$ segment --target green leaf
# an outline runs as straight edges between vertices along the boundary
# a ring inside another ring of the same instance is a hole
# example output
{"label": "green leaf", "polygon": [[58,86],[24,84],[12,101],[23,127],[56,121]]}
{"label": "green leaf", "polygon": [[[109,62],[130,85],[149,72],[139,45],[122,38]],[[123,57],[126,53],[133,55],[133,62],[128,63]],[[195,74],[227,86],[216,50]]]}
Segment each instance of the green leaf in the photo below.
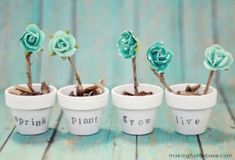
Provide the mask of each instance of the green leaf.
{"label": "green leaf", "polygon": [[31,52],[25,51],[25,56],[29,55],[30,53],[31,55]]}
{"label": "green leaf", "polygon": [[79,47],[78,43],[77,45],[76,43],[75,48],[78,49]]}
{"label": "green leaf", "polygon": [[66,30],[65,33],[70,34],[69,30]]}
{"label": "green leaf", "polygon": [[52,33],[50,36],[49,34],[49,39],[52,39],[53,37]]}
{"label": "green leaf", "polygon": [[49,54],[48,52],[49,56],[55,56],[57,54],[54,52],[49,52]]}
{"label": "green leaf", "polygon": [[62,60],[66,60],[68,58],[66,57],[62,57],[61,56]]}

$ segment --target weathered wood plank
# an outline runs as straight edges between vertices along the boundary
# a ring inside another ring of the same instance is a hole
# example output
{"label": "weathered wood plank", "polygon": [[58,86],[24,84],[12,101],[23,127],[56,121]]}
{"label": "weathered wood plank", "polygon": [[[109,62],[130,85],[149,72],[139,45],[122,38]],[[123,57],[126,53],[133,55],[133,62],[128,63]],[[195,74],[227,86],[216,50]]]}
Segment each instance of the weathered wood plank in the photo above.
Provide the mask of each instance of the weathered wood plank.
{"label": "weathered wood plank", "polygon": [[[235,141],[234,122],[226,107],[226,105],[223,98],[222,98],[220,93],[219,92],[218,102],[213,111],[210,119],[208,128],[207,132],[199,136],[201,141],[204,154],[218,154],[219,156],[223,154],[224,155],[233,156],[226,159],[233,159],[235,156],[235,150],[234,152],[235,145]],[[235,103],[230,103],[230,106],[233,106],[235,105],[233,104]],[[226,158],[227,157],[220,157],[222,158]],[[234,95],[234,90],[233,93]]]}
{"label": "weathered wood plank", "polygon": [[[235,104],[234,106],[235,101],[234,97],[235,93],[234,95],[235,90],[235,86],[225,86],[227,85],[222,86],[220,85],[219,89],[223,97],[225,103],[227,107],[231,117],[232,117],[232,118],[234,122],[234,126],[235,124]],[[232,128],[234,127],[232,126],[231,126]]]}
{"label": "weathered wood plank", "polygon": [[48,46],[49,36],[54,34],[55,32],[59,30],[68,31],[72,32],[72,10],[71,12],[72,6],[72,0],[59,0],[57,1],[49,0],[43,2],[43,14],[42,27],[46,34],[47,34],[47,38],[45,42],[45,49],[42,55],[41,60],[41,73],[40,80],[42,81],[46,81],[50,84],[54,85],[58,87],[64,86],[70,83],[72,74],[71,76],[70,66],[68,61],[64,61],[59,57],[58,56],[50,57],[48,54]]}
{"label": "weathered wood plank", "polygon": [[[59,107],[56,105],[53,111],[50,123],[50,130],[44,134],[37,136],[23,136],[19,134],[15,131],[11,136],[2,151],[0,159],[12,159],[15,157],[20,157],[23,159],[36,159],[40,160],[43,156],[45,151],[49,144],[52,137],[55,132],[54,128],[55,128],[58,122],[61,111]],[[48,34],[50,32],[54,32],[62,28],[58,28],[58,26],[63,27],[67,27],[64,29],[71,29],[71,23],[70,21],[71,17],[71,8],[72,4],[70,1],[66,1],[60,0],[62,1],[56,1],[56,3],[51,1],[44,1],[43,6],[43,10],[42,27],[44,31]],[[44,50],[42,57],[42,61],[41,59],[42,65],[41,80],[45,80],[53,85],[59,86],[67,84],[71,77],[69,65],[64,62],[58,58],[50,58],[47,54],[47,49]],[[57,23],[51,23],[52,18]],[[46,49],[47,47],[48,38],[45,44]],[[61,73],[65,75],[66,76],[61,76]],[[62,23],[61,19],[64,19]]]}
{"label": "weathered wood plank", "polygon": [[[235,2],[234,0],[230,0],[222,1],[216,0],[218,1],[214,1],[213,6],[215,10],[215,16],[214,14],[215,24],[215,36],[217,43],[221,44],[225,49],[231,53],[235,59],[235,49],[234,45],[235,29],[235,13],[234,15]],[[235,65],[231,65],[233,66],[227,71],[223,71],[220,75],[221,81],[220,81],[222,85],[235,86]]]}
{"label": "weathered wood plank", "polygon": [[[142,61],[142,74],[144,74],[144,80],[154,84],[159,84],[159,82],[150,71],[148,64],[144,61],[145,57],[146,50],[156,41],[161,41],[165,42],[166,47],[173,50],[175,52],[175,56],[173,62],[169,68],[166,73],[166,77],[170,84],[175,83],[180,83],[183,78],[183,74],[184,70],[182,68],[183,63],[185,63],[182,58],[183,55],[181,49],[181,34],[180,30],[181,24],[181,20],[180,13],[182,8],[181,7],[180,1],[166,0],[168,1],[141,1],[140,8],[140,37],[143,42],[142,52],[144,53],[141,59]],[[198,144],[196,136],[184,136],[177,133],[175,131],[170,109],[169,109],[164,102],[163,104],[157,111],[156,124],[156,128],[152,134],[144,136],[138,136],[138,159],[142,160],[147,159],[168,159],[170,154],[176,154],[181,153],[190,154],[188,153],[196,154],[200,154],[200,150]]]}
{"label": "weathered wood plank", "polygon": [[[0,47],[2,52],[3,52],[0,56],[0,65],[1,63],[0,72],[0,88],[4,88],[8,86],[26,82],[26,69],[24,51],[21,47],[19,43],[19,39],[25,28],[28,23],[38,23],[39,12],[39,8],[34,6],[38,6],[38,1],[32,0],[34,1],[29,1],[25,0],[21,1],[17,1],[9,0],[10,1],[2,0],[0,6],[1,13],[0,30],[1,30],[0,35]],[[34,82],[38,82],[39,73],[37,72],[39,68],[39,58],[40,58],[39,54],[32,55],[32,73],[33,73],[32,77]]]}
{"label": "weathered wood plank", "polygon": [[[205,48],[218,40],[216,34],[218,34],[215,28],[214,16],[215,10],[211,7],[214,7],[212,3],[216,1],[190,1],[184,0],[185,10],[185,52],[190,54],[185,54],[186,62],[186,76],[185,80],[188,82],[194,82],[205,83],[207,79],[208,75],[208,71],[203,65],[204,54]],[[203,134],[199,136],[199,140],[201,143],[201,147],[203,155],[216,154],[231,154],[234,158],[234,153],[233,149],[235,145],[234,136],[235,138],[234,130],[230,127],[234,124],[227,109],[225,102],[221,96],[220,91],[218,94],[218,103],[213,109],[209,123],[207,131]],[[229,4],[224,1],[223,4],[227,6]],[[222,8],[227,9],[224,5]],[[221,6],[217,8],[217,9],[221,9]],[[215,22],[220,24],[220,21]],[[224,43],[228,43],[225,40]],[[213,83],[214,86],[218,86]],[[231,157],[226,159],[232,159]],[[226,81],[223,82],[226,83]]]}
{"label": "weathered wood plank", "polygon": [[78,22],[77,23],[77,36],[80,47],[77,55],[76,56],[76,63],[81,74],[82,80],[86,83],[92,83],[97,82],[100,78],[104,78],[107,86],[112,86],[120,84],[132,82],[132,78],[131,61],[127,59],[124,59],[117,54],[117,49],[116,44],[119,37],[122,31],[130,29],[133,30],[133,6],[133,1],[123,1],[113,2],[109,0],[106,0],[101,3],[98,1],[85,1],[81,0],[83,1],[78,1],[77,10],[78,14],[77,15]]}
{"label": "weathered wood plank", "polygon": [[174,155],[181,154],[200,154],[200,148],[199,148],[196,136],[187,136],[181,135],[175,132],[175,128],[172,117],[171,112],[171,110],[165,105],[167,104],[163,104],[157,111],[156,123],[154,132],[149,135],[143,136],[139,136],[138,139],[138,159],[142,160],[146,159],[153,160],[157,158],[162,159],[170,159],[170,154]]}
{"label": "weathered wood plank", "polygon": [[141,81],[151,83],[155,83],[160,84],[156,77],[152,73],[149,67],[149,65],[146,59],[146,55],[147,51],[155,42],[159,41],[163,41],[166,47],[174,51],[175,55],[173,60],[170,66],[166,72],[165,75],[170,84],[180,82],[182,78],[181,63],[180,37],[179,26],[179,1],[170,0],[164,1],[156,0],[158,1],[150,0],[140,1],[139,16],[140,20],[139,21],[139,27],[140,51],[138,60],[139,64],[139,69]]}
{"label": "weathered wood plank", "polygon": [[26,160],[30,160],[34,159],[37,160],[41,160],[47,146],[52,135],[54,128],[56,125],[58,118],[58,116],[61,112],[58,106],[55,106],[52,111],[52,115],[49,126],[52,129],[50,129],[45,133],[40,135],[34,136],[26,136],[22,135],[15,131],[13,133],[9,139],[7,143],[3,149],[0,154],[0,159],[16,159],[14,158],[19,157],[22,159]]}
{"label": "weathered wood plank", "polygon": [[[65,159],[96,159],[100,160],[119,159],[124,159],[126,158],[131,159],[135,159],[135,137],[126,135],[120,132],[118,119],[117,118],[116,111],[113,110],[110,104],[105,110],[104,114],[103,121],[100,132],[94,135],[88,136],[75,136],[68,133],[67,125],[65,121],[64,116],[58,129],[56,136],[46,155],[45,154],[45,159],[56,159],[60,158]],[[62,152],[66,149],[66,153]]]}
{"label": "weathered wood plank", "polygon": [[212,33],[211,10],[211,1],[207,0],[189,1],[185,0],[183,1],[184,15],[183,13],[184,21],[184,39],[185,67],[185,76],[186,74],[185,80],[188,82],[206,83],[209,71],[204,67],[203,63],[204,57],[204,53],[206,48],[213,43],[212,37]]}
{"label": "weathered wood plank", "polygon": [[[132,13],[133,15],[133,1],[116,1],[106,0],[101,3],[98,1],[87,1],[77,1],[77,37],[80,47],[75,60],[82,79],[84,83],[92,83],[97,82],[100,77],[104,78],[107,86],[112,87],[121,83],[128,83],[131,79],[131,63],[118,56],[116,48],[116,43],[122,31],[124,30],[133,28]],[[52,144],[45,155],[45,159],[56,159],[60,158],[64,159],[68,158],[73,159],[99,159],[105,160],[112,159],[135,159],[135,145],[136,137],[125,135],[120,130],[117,112],[111,104],[111,100],[104,112],[103,121],[100,132],[91,136],[76,136],[70,135],[64,118],[60,124],[59,129]],[[66,154],[63,152],[66,148]]]}
{"label": "weathered wood plank", "polygon": [[0,126],[0,153],[8,139],[8,137],[11,133],[14,128],[14,126],[10,112],[10,111],[5,105],[4,97],[2,92],[1,91],[0,98],[0,111],[1,109],[0,116],[0,121],[2,122]]}
{"label": "weathered wood plank", "polygon": [[[105,79],[109,88],[122,83],[132,82],[131,62],[118,56],[116,49],[116,42],[122,30],[129,29],[136,31],[141,43],[141,49],[138,55],[139,78],[141,82],[159,83],[149,70],[145,55],[146,50],[156,40],[161,40],[165,42],[167,47],[175,50],[175,60],[165,75],[170,83],[177,83],[181,81],[205,83],[208,73],[202,64],[205,48],[213,42],[212,24],[211,1],[191,1],[183,0],[183,26],[180,26],[179,6],[181,1],[168,0],[164,1],[114,1],[108,0],[101,3],[97,1],[83,1],[77,1],[77,37],[80,44],[80,48],[75,59],[83,81],[90,83],[97,82],[100,77]],[[117,113],[110,102],[104,113],[104,118],[101,132],[92,136],[81,137],[68,134],[64,118],[60,124],[53,143],[49,147],[44,158],[49,159],[67,158],[74,159],[84,158],[89,159],[133,159],[154,159],[158,158],[167,159],[170,153],[178,153],[178,148],[184,153],[201,153],[195,136],[186,137],[175,133],[169,109],[164,103],[158,110],[155,130],[151,135],[137,137],[121,134]],[[22,51],[18,43],[19,34],[23,31],[25,26],[28,22],[39,23],[38,14],[38,1],[23,1],[17,2],[2,0],[0,6],[0,14],[8,19],[0,18],[0,28],[5,32],[0,32],[0,47],[5,53],[0,55],[0,87],[4,88],[12,84],[25,83],[25,76],[24,57],[20,54],[14,54]],[[214,153],[230,153],[235,157],[234,149],[235,145],[234,124],[231,117],[235,115],[234,102],[234,88],[223,88],[223,97],[219,96],[218,104],[213,111],[207,132],[200,136],[203,152],[207,154]],[[23,159],[41,159],[54,131],[52,129],[45,134],[31,137],[20,135],[14,132],[0,154],[0,159],[13,159],[17,156]],[[57,2],[44,1],[42,26],[47,34],[51,34],[60,29],[71,30],[73,21],[71,15],[72,1],[61,1]],[[234,0],[216,1],[218,41],[229,51],[234,53],[233,41],[234,33]],[[58,58],[49,58],[45,49],[42,56],[41,76],[40,80],[45,80],[57,86],[61,86],[71,83],[71,75],[69,65]],[[0,146],[4,144],[13,127],[9,111],[4,104],[3,95],[0,95],[0,121],[5,123],[0,123]],[[234,86],[234,66],[230,71],[221,73],[221,84]],[[34,56],[33,61],[34,81],[39,81],[39,74],[35,72],[39,70],[40,56]],[[60,114],[59,105],[54,111],[50,127],[55,128]],[[183,51],[180,47],[181,38],[180,27],[183,27]],[[140,19],[135,22],[134,17],[139,12]],[[11,37],[10,41],[5,41],[5,37]],[[229,104],[230,114],[225,104]],[[16,48],[11,46],[11,44],[17,44]],[[134,11],[134,5],[139,8]],[[185,66],[185,73],[181,66]],[[138,145],[136,153],[136,141]],[[227,103],[223,100],[225,96]]]}
{"label": "weathered wood plank", "polygon": [[[20,46],[18,41],[25,28],[26,25],[30,22],[34,23],[38,23],[39,19],[39,9],[34,6],[38,6],[38,1],[29,1],[31,2],[25,0],[21,1],[3,0],[0,4],[0,16],[1,14],[0,23],[0,47],[2,52],[0,55],[0,65],[1,63],[0,72],[0,86],[1,90],[0,99],[1,97],[0,104],[1,111],[0,114],[1,123],[0,128],[0,147],[2,151],[4,144],[5,146],[11,134],[14,129],[14,126],[10,112],[10,110],[6,107],[4,99],[4,89],[8,86],[26,82],[26,76],[25,71],[26,71],[24,54],[24,50]],[[32,55],[32,62],[33,64],[32,69],[33,75],[33,79],[35,82],[38,78],[39,73],[38,72],[39,62],[38,64],[39,59],[39,55]]]}
{"label": "weathered wood plank", "polygon": [[[78,10],[80,10],[77,15],[78,19],[81,19],[81,23],[78,23],[78,37],[81,37],[81,44],[80,57],[85,59],[83,59],[79,62],[79,57],[75,57],[77,58],[78,65],[85,61],[90,59],[89,56],[94,55],[94,59],[89,61],[90,65],[95,64],[95,66],[83,71],[85,71],[85,79],[91,82],[95,82],[99,77],[104,77],[107,86],[111,88],[112,87],[120,84],[132,82],[132,73],[131,64],[130,60],[126,60],[119,56],[117,53],[116,43],[122,31],[131,29],[132,31],[134,28],[134,5],[135,1],[123,1],[125,0],[117,1],[105,0],[102,4],[98,1],[93,1],[93,3],[90,3],[84,0],[78,2]],[[118,117],[116,109],[115,110],[113,105],[109,105],[109,108],[104,114],[103,128],[107,128],[109,137],[108,146],[109,150],[107,150],[106,155],[102,155],[99,159],[109,159],[113,156],[113,159],[134,159],[135,155],[135,142],[136,138],[134,137],[123,134],[120,130]],[[98,150],[94,153],[98,156],[100,152],[107,149],[101,149],[100,151]],[[87,12],[85,11],[90,8],[94,8],[92,12]],[[90,43],[95,44],[92,48],[86,45]],[[90,73],[96,73],[91,76]],[[104,57],[101,61],[100,57]],[[122,149],[125,145],[125,150]],[[91,36],[88,35],[92,32]],[[85,17],[86,21],[83,21]],[[83,143],[79,144],[83,146]],[[115,117],[111,119],[110,117]],[[110,101],[111,103],[111,96]]]}

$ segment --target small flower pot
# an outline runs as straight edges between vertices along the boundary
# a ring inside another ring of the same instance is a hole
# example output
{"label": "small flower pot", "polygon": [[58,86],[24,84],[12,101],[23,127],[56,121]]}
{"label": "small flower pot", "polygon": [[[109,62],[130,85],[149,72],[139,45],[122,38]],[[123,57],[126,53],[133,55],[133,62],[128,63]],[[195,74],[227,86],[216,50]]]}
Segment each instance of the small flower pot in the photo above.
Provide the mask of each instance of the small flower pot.
{"label": "small flower pot", "polygon": [[[13,86],[8,88],[5,91],[5,98],[6,104],[11,110],[12,115],[16,126],[16,130],[21,134],[28,135],[35,135],[43,133],[47,131],[48,129],[48,124],[50,117],[51,110],[56,101],[56,94],[57,90],[54,86],[49,86],[50,88],[50,93],[44,95],[30,96],[25,96],[10,94],[12,93],[8,92],[16,87]],[[40,91],[41,84],[33,84],[33,88],[37,91]],[[26,84],[23,84],[19,86],[26,86]]]}
{"label": "small flower pot", "polygon": [[144,84],[139,84],[139,91],[153,92],[153,94],[152,95],[140,96],[129,96],[121,94],[125,91],[132,93],[134,93],[134,88],[133,84],[124,84],[126,85],[121,85],[116,87],[112,89],[112,100],[114,105],[118,108],[121,125],[122,131],[125,133],[132,135],[142,135],[150,133],[153,131],[155,119],[156,111],[157,107],[158,107],[162,104],[163,90],[159,87],[154,85]]}
{"label": "small flower pot", "polygon": [[[105,106],[107,105],[109,94],[109,90],[106,88],[104,88],[104,93],[103,93],[99,95],[86,97],[75,97],[69,96],[70,91],[75,91],[75,85],[71,85],[62,88],[58,90],[58,102],[59,104],[63,109],[68,126],[69,130],[70,133],[74,135],[90,135],[94,134],[98,132],[100,128],[102,118],[102,114]],[[84,87],[89,86],[89,84],[85,84]]]}
{"label": "small flower pot", "polygon": [[[177,132],[184,135],[196,135],[204,133],[206,130],[211,112],[213,107],[216,105],[217,99],[217,91],[214,87],[210,87],[207,95],[193,96],[178,95],[168,91],[169,90],[165,90],[166,101],[167,105],[171,108],[172,114]],[[178,84],[170,86],[174,92],[176,92],[180,90],[185,90],[186,86],[189,85],[196,85],[194,84],[187,83],[185,84]],[[203,93],[205,86],[206,85],[202,85],[199,90],[199,93]]]}

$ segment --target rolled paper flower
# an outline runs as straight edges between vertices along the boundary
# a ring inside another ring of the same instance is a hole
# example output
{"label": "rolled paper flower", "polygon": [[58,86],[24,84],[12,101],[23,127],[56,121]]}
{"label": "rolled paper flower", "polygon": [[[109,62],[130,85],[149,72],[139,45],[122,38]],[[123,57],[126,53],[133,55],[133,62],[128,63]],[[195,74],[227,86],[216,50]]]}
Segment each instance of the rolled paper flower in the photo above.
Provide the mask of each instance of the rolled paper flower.
{"label": "rolled paper flower", "polygon": [[61,57],[62,58],[66,58],[70,57],[75,54],[76,48],[76,41],[73,35],[70,34],[63,31],[57,31],[52,38],[51,40],[50,38],[49,44],[48,46],[51,53],[49,54],[52,55],[57,55]]}
{"label": "rolled paper flower", "polygon": [[229,69],[233,62],[233,58],[231,54],[223,49],[220,45],[216,44],[214,44],[207,48],[205,52],[205,57],[204,64],[207,69],[215,71],[218,70],[224,70]]}
{"label": "rolled paper flower", "polygon": [[168,67],[173,57],[174,53],[172,51],[168,50],[165,48],[163,43],[161,42],[156,42],[153,46],[148,49],[147,54],[147,58],[150,64],[151,68],[155,69],[156,71],[160,73],[164,73],[165,71]]}
{"label": "rolled paper flower", "polygon": [[120,56],[124,57],[125,58],[134,58],[136,56],[136,52],[138,44],[136,39],[133,34],[132,31],[125,31],[121,34],[121,38],[118,40],[117,47],[118,47]]}
{"label": "rolled paper flower", "polygon": [[41,47],[42,49],[44,38],[45,40],[45,33],[40,30],[38,26],[34,24],[31,24],[27,26],[24,32],[19,41],[20,41],[21,46],[24,48],[27,53],[32,52],[36,52],[40,51]]}

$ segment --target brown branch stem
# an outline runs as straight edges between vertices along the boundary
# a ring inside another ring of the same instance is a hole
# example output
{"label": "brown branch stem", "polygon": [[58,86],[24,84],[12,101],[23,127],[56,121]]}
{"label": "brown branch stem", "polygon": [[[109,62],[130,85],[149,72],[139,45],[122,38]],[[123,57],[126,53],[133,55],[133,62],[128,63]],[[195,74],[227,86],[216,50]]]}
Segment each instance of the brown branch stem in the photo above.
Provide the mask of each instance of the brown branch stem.
{"label": "brown branch stem", "polygon": [[28,82],[27,84],[30,90],[34,93],[35,92],[32,86],[32,82],[31,67],[31,61],[30,60],[32,52],[30,52],[26,54],[26,65],[27,69],[26,73]]}
{"label": "brown branch stem", "polygon": [[133,59],[132,57],[132,61],[133,73],[134,87],[134,95],[138,95],[138,83],[137,78],[136,65],[136,57],[134,57]]}
{"label": "brown branch stem", "polygon": [[151,69],[155,76],[156,75],[160,80],[160,81],[168,91],[173,92],[173,91],[169,86],[166,81],[164,77],[164,73],[160,73],[160,74],[153,69],[151,67]]}
{"label": "brown branch stem", "polygon": [[68,62],[69,60],[72,70],[72,71],[78,84],[77,84],[82,91],[82,83],[80,79],[80,77],[73,62],[71,58],[69,56],[68,58]]}
{"label": "brown branch stem", "polygon": [[215,72],[216,71],[212,71],[212,69],[209,74],[209,75],[206,86],[204,90],[203,94],[207,94],[208,92],[211,81]]}

